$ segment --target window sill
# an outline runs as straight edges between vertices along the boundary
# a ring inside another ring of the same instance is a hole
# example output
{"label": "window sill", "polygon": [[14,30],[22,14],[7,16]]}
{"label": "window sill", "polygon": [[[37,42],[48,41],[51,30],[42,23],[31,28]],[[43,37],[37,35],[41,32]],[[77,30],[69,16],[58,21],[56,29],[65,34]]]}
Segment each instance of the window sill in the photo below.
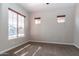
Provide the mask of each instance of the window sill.
{"label": "window sill", "polygon": [[9,36],[8,39],[9,40],[17,39],[17,36]]}
{"label": "window sill", "polygon": [[8,40],[12,40],[25,37],[24,34],[20,34],[22,35],[18,35],[18,37],[14,35],[15,36],[10,36],[9,35]]}

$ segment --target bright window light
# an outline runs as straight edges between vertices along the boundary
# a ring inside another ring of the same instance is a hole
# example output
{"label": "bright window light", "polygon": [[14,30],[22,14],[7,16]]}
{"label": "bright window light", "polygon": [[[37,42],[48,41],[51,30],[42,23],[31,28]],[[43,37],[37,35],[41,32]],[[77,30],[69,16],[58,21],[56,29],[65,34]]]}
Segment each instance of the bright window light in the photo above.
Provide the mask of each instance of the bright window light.
{"label": "bright window light", "polygon": [[11,9],[8,9],[8,37],[9,41],[11,39],[19,38],[20,37],[24,37],[24,18],[26,18],[22,15],[16,12]]}
{"label": "bright window light", "polygon": [[57,18],[57,22],[60,23],[64,23],[65,21],[65,16],[64,15],[62,16],[58,16]]}
{"label": "bright window light", "polygon": [[35,20],[35,24],[40,24],[42,22],[39,20]]}

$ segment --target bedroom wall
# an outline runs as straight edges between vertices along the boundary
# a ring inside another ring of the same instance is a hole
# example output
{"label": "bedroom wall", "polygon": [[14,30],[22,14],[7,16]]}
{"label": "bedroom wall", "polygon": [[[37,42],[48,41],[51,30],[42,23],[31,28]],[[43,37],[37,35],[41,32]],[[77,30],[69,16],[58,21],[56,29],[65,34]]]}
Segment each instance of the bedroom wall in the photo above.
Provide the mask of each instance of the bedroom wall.
{"label": "bedroom wall", "polygon": [[[1,28],[1,13],[0,15],[0,28]],[[0,14],[1,12],[1,3],[0,5]],[[0,40],[1,38],[1,34],[0,35]],[[1,33],[1,29],[0,29],[0,33]]]}
{"label": "bedroom wall", "polygon": [[[74,32],[73,34],[74,29],[73,31],[74,25],[74,13],[75,9],[74,11],[75,8],[74,7],[70,7],[68,8],[64,8],[48,11],[33,12],[30,16],[31,26],[31,41],[38,42],[54,43],[59,44],[67,44],[72,45],[74,41],[73,38],[73,36]],[[59,15],[66,15],[66,20],[65,18],[66,22],[64,23],[58,24],[56,20],[56,16]],[[41,17],[41,24],[36,25],[34,22],[34,17]]]}
{"label": "bedroom wall", "polygon": [[74,45],[79,48],[79,4],[76,4],[76,9],[75,7],[76,10],[75,17],[75,21],[74,24],[75,22],[74,31]]}

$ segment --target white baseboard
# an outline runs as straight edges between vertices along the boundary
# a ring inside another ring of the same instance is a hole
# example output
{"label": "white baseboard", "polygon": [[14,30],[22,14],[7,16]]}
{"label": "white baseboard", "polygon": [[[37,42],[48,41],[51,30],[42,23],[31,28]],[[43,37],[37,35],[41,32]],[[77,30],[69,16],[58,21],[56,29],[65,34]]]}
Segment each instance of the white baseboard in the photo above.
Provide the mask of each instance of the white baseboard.
{"label": "white baseboard", "polygon": [[32,42],[38,42],[47,43],[58,44],[69,45],[73,45],[73,43],[65,43],[57,42],[53,42],[41,41],[29,41]]}
{"label": "white baseboard", "polygon": [[1,54],[10,50],[19,46],[29,42],[30,41],[26,41],[24,42],[23,42],[17,45],[10,48],[6,49],[2,51],[0,51],[0,55]]}
{"label": "white baseboard", "polygon": [[79,48],[79,46],[76,44],[73,45],[78,48]]}

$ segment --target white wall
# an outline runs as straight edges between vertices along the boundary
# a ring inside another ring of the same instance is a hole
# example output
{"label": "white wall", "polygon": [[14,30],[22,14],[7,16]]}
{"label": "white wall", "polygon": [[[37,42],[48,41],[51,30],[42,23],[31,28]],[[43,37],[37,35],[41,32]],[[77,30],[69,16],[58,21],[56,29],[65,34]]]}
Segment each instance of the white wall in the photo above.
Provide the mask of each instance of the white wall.
{"label": "white wall", "polygon": [[[9,48],[17,46],[23,43],[28,41],[29,39],[29,26],[28,13],[25,11],[27,10],[25,10],[20,6],[18,4],[14,4],[10,3],[12,4],[4,3],[2,5],[1,3],[0,12],[1,18],[0,19],[0,23],[1,21],[0,26],[0,31],[1,29],[0,34],[0,51],[4,51],[5,50],[6,52],[6,49],[10,49]],[[8,40],[8,8],[11,8],[25,15],[26,16],[25,21],[25,37],[23,37],[16,39]]]}
{"label": "white wall", "polygon": [[[74,23],[74,7],[70,7],[72,8],[68,8],[58,9],[50,11],[36,12],[32,13],[30,17],[31,25],[31,41],[42,42],[54,43],[61,44],[72,44],[74,40],[73,39],[73,31],[74,25],[73,27]],[[66,22],[62,24],[58,24],[56,20],[56,16],[59,15],[66,15]],[[41,22],[42,20],[41,24],[37,25],[34,23],[34,17],[41,17]]]}
{"label": "white wall", "polygon": [[[0,15],[0,28],[1,28],[1,13]],[[1,3],[0,5],[0,14],[1,12]],[[0,40],[1,38],[1,34],[0,35]],[[0,33],[1,33],[1,29],[0,29]]]}
{"label": "white wall", "polygon": [[74,45],[79,48],[79,4],[76,5],[76,10],[75,17],[76,15],[75,19],[75,23],[74,36]]}

